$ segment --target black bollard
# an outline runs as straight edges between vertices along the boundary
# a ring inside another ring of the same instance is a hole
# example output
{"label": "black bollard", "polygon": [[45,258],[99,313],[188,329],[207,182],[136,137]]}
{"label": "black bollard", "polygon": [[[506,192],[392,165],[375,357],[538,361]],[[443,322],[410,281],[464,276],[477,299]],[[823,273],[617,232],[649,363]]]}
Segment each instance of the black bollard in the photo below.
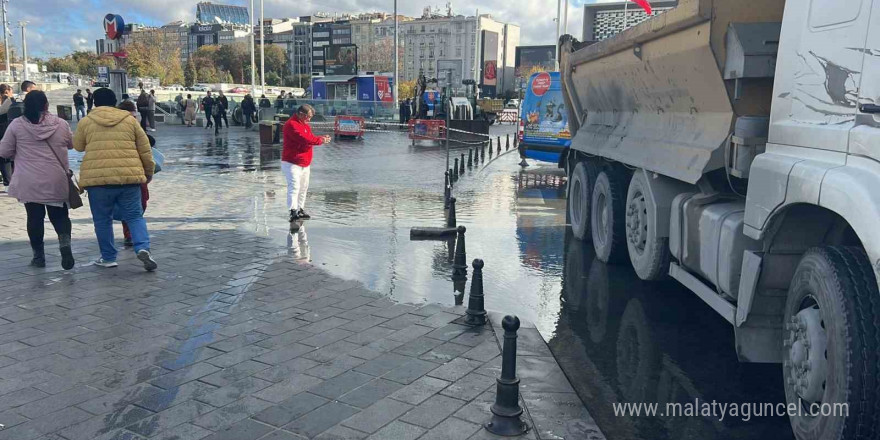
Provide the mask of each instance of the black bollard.
{"label": "black bollard", "polygon": [[491,421],[484,426],[491,433],[502,436],[516,436],[521,435],[528,431],[528,425],[521,420],[522,409],[519,404],[519,380],[516,376],[516,349],[517,331],[520,326],[520,321],[516,316],[508,315],[503,318],[502,325],[504,332],[504,340],[502,354],[502,366],[501,377],[496,380],[496,401],[490,408],[493,415]]}
{"label": "black bollard", "polygon": [[459,169],[458,158],[454,158],[454,164],[453,171],[455,178],[455,180],[458,180],[459,176]]}
{"label": "black bollard", "polygon": [[452,184],[454,183],[455,177],[453,170],[453,169],[450,168],[447,172],[447,174],[449,175],[450,189],[453,185]]}
{"label": "black bollard", "polygon": [[508,133],[506,136],[506,140],[505,151],[509,150],[510,148],[510,137]]}
{"label": "black bollard", "polygon": [[491,160],[493,153],[493,147],[491,139],[490,138],[489,148],[488,149],[489,157]]}
{"label": "black bollard", "polygon": [[468,158],[467,165],[469,168],[473,167],[473,149],[469,149],[468,152]]}
{"label": "black bollard", "polygon": [[465,158],[464,153],[461,153],[460,172],[461,175],[464,175],[465,171]]}
{"label": "black bollard", "polygon": [[444,209],[449,209],[449,199],[451,196],[451,189],[449,171],[445,172],[444,196]]}
{"label": "black bollard", "polygon": [[497,155],[500,155],[502,150],[501,151],[502,146],[501,144],[500,137],[499,137],[497,145],[497,149],[496,151]]}
{"label": "black bollard", "polygon": [[483,325],[487,323],[486,312],[484,306],[483,283],[482,269],[484,265],[483,259],[475,259],[472,264],[474,271],[472,277],[468,308],[466,312],[465,324],[475,326]]}
{"label": "black bollard", "polygon": [[[484,162],[485,162],[486,149],[486,145],[485,143],[481,145],[480,149],[480,153],[481,161]],[[491,143],[491,138],[490,141]]]}
{"label": "black bollard", "polygon": [[456,197],[450,197],[449,202],[449,209],[447,213],[447,228],[456,228],[456,215],[455,211]]}
{"label": "black bollard", "polygon": [[457,226],[457,232],[458,236],[456,246],[453,267],[453,278],[466,278],[467,274],[465,238],[466,227],[463,226]]}

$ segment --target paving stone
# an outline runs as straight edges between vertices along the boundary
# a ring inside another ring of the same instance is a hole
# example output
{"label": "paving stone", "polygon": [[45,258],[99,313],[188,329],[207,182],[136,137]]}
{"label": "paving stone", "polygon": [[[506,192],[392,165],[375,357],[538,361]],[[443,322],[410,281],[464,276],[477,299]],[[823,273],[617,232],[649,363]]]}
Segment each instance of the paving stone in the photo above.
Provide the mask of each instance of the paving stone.
{"label": "paving stone", "polygon": [[249,396],[203,415],[193,420],[192,424],[214,431],[219,431],[241,420],[251,416],[259,412],[272,405],[272,403]]}
{"label": "paving stone", "polygon": [[[94,388],[83,386],[78,386],[73,389],[20,406],[15,411],[19,414],[32,419],[93,399],[106,394]],[[6,421],[0,423],[10,426]],[[5,400],[6,396],[1,399]]]}
{"label": "paving stone", "polygon": [[258,440],[306,440],[307,438],[287,431],[281,430],[276,430],[261,438]]}
{"label": "paving stone", "polygon": [[391,398],[415,405],[419,404],[426,400],[430,397],[438,393],[450,384],[450,382],[435,378],[425,376],[419,378],[403,388],[391,394]]}
{"label": "paving stone", "polygon": [[159,412],[178,404],[188,401],[192,399],[197,399],[216,390],[215,386],[197,381],[192,381],[182,385],[155,393],[151,393],[145,397],[131,402],[136,405],[151,410],[149,411]]}
{"label": "paving stone", "polygon": [[404,384],[409,384],[431,371],[437,368],[438,364],[418,359],[412,359],[395,368],[382,376],[383,378]]}
{"label": "paving stone", "polygon": [[336,399],[350,391],[372,380],[372,376],[354,371],[349,371],[340,375],[327,380],[320,384],[309,388],[310,392],[327,398]]}
{"label": "paving stone", "polygon": [[256,439],[272,431],[272,427],[250,419],[244,419],[205,438],[205,440],[233,440]]}
{"label": "paving stone", "polygon": [[281,334],[264,339],[255,344],[264,348],[273,349],[285,346],[313,336],[313,334],[302,330],[295,329]]}
{"label": "paving stone", "polygon": [[26,387],[4,395],[0,399],[0,411],[5,411],[8,409],[18,407],[41,399],[50,395],[49,394],[32,387]]}
{"label": "paving stone", "polygon": [[213,432],[188,423],[184,423],[173,428],[167,431],[164,431],[155,435],[151,440],[199,440],[212,434]]}
{"label": "paving stone", "polygon": [[213,365],[223,368],[227,368],[232,366],[262,355],[271,352],[271,350],[254,345],[249,345],[215,357],[211,358],[207,362]]}
{"label": "paving stone", "polygon": [[79,404],[76,406],[82,409],[96,415],[109,413],[118,410],[135,401],[141,401],[153,395],[167,391],[147,383],[141,383],[135,385],[108,393],[104,395]]}
{"label": "paving stone", "polygon": [[151,437],[159,432],[171,429],[178,425],[185,423],[203,414],[210,412],[214,408],[209,405],[199,402],[191,400],[180,404],[146,418],[126,427],[129,430],[145,437]]}
{"label": "paving stone", "polygon": [[435,329],[431,327],[415,324],[396,331],[387,337],[387,339],[404,343],[433,332]]}
{"label": "paving stone", "polygon": [[400,418],[401,421],[417,425],[426,428],[431,428],[435,426],[453,413],[467,402],[440,395],[434,395],[420,404]]}
{"label": "paving stone", "polygon": [[233,383],[241,379],[269,368],[269,365],[254,361],[245,361],[217,372],[200,378],[199,381],[220,387],[224,387]]}
{"label": "paving stone", "polygon": [[421,337],[408,342],[392,351],[392,352],[408,356],[417,357],[444,343],[444,342],[436,339],[425,337]]}
{"label": "paving stone", "polygon": [[331,402],[291,422],[283,427],[286,430],[311,438],[329,429],[358,412],[356,408],[337,402]]}
{"label": "paving stone", "polygon": [[456,381],[439,393],[443,395],[459,399],[469,401],[477,397],[490,387],[497,383],[493,379],[475,373],[471,373]]}
{"label": "paving stone", "polygon": [[279,403],[297,394],[320,385],[323,381],[322,379],[304,374],[296,373],[282,381],[266,388],[254,394],[254,396],[266,401],[275,403]]}
{"label": "paving stone", "polygon": [[254,374],[254,377],[276,383],[284,380],[291,376],[292,374],[304,372],[320,364],[321,363],[302,357],[298,357],[290,360]]}
{"label": "paving stone", "polygon": [[403,385],[379,378],[372,380],[364,385],[349,392],[341,396],[338,401],[360,408],[365,408],[403,387]]}
{"label": "paving stone", "polygon": [[413,358],[394,353],[386,353],[363,364],[354,369],[356,371],[374,376],[380,376],[414,359]]}
{"label": "paving stone", "polygon": [[[93,440],[99,436],[105,434],[110,433],[119,428],[130,425],[146,417],[153,415],[153,412],[131,405],[118,409],[108,414],[93,417],[83,422],[67,427],[59,432],[65,439],[72,440]],[[59,430],[57,429],[47,429],[55,427],[48,426],[44,426],[44,432],[51,432]],[[3,438],[2,434],[9,431],[0,431],[0,438]],[[31,423],[37,422],[41,419],[34,419]],[[23,440],[21,437],[17,440]]]}
{"label": "paving stone", "polygon": [[346,426],[337,425],[324,432],[316,437],[315,440],[361,440],[367,437],[368,434],[345,427]]}
{"label": "paving stone", "polygon": [[267,381],[252,377],[246,377],[238,381],[222,387],[204,395],[198,398],[198,400],[209,404],[216,407],[220,407],[235,401],[272,385],[272,382]]}
{"label": "paving stone", "polygon": [[352,356],[362,359],[367,360],[374,359],[378,357],[384,353],[369,346],[362,346],[348,353]]}
{"label": "paving stone", "polygon": [[277,405],[268,408],[256,414],[253,418],[273,426],[280,427],[304,415],[329,402],[329,400],[319,396],[309,393],[301,393]]}
{"label": "paving stone", "polygon": [[223,351],[207,347],[202,347],[192,351],[180,353],[167,352],[167,359],[164,355],[162,360],[156,363],[157,365],[168,370],[177,370],[206,360],[211,359],[223,354]]}
{"label": "paving stone", "polygon": [[391,399],[382,399],[355,415],[342,422],[343,425],[368,433],[373,433],[411,409],[411,405]]}
{"label": "paving stone", "polygon": [[352,356],[343,355],[327,363],[318,365],[306,371],[307,374],[324,379],[330,379],[348,371],[364,363],[365,359],[356,358]]}
{"label": "paving stone", "polygon": [[482,428],[480,425],[471,423],[454,417],[450,417],[443,421],[424,435],[421,439],[426,440],[465,440]]}
{"label": "paving stone", "polygon": [[297,343],[294,343],[271,351],[258,357],[254,358],[254,360],[265,364],[276,365],[297,357],[314,350],[314,348],[309,346]]}
{"label": "paving stone", "polygon": [[150,383],[159,387],[167,389],[214,373],[222,369],[204,362],[200,362],[192,366],[181,369],[158,377],[150,381]]}
{"label": "paving stone", "polygon": [[439,339],[445,341],[449,341],[459,336],[466,331],[472,330],[467,326],[452,323],[440,328],[432,330],[425,335],[435,339]]}
{"label": "paving stone", "polygon": [[349,338],[356,334],[350,331],[334,328],[311,337],[301,340],[300,343],[306,345],[314,347],[322,347],[327,346],[343,339]]}
{"label": "paving stone", "polygon": [[[478,361],[486,362],[502,354],[495,339],[491,339],[485,341],[463,353],[461,357]],[[519,353],[519,346],[517,346],[518,355]]]}
{"label": "paving stone", "polygon": [[394,421],[375,433],[368,437],[368,440],[388,440],[392,439],[397,440],[414,440],[421,436],[426,430],[420,427],[399,421]]}
{"label": "paving stone", "polygon": [[428,373],[428,375],[434,377],[450,381],[456,381],[482,365],[480,362],[462,358],[456,358]]}

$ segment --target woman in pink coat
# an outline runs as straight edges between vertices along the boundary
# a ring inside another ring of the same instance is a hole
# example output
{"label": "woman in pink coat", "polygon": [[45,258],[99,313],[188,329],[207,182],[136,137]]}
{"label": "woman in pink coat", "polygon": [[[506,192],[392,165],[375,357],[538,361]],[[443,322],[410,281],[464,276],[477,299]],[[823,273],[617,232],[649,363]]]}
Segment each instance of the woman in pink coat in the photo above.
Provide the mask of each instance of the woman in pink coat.
{"label": "woman in pink coat", "polygon": [[44,221],[47,211],[50,220],[58,236],[63,269],[67,270],[75,266],[71,248],[71,224],[68,213],[68,150],[72,148],[72,135],[68,122],[48,113],[48,101],[43,91],[32,91],[24,98],[24,115],[11,121],[0,144],[0,157],[14,160],[17,164],[7,193],[25,205],[27,216],[27,230],[33,253],[32,266],[45,267],[44,242]]}

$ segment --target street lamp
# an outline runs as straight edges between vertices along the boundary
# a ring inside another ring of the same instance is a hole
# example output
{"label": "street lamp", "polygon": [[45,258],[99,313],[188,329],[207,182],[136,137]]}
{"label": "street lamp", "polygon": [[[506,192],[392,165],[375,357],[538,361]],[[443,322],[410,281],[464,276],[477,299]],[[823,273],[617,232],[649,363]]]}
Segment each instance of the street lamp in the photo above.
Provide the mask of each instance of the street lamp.
{"label": "street lamp", "polygon": [[26,27],[28,23],[27,21],[19,21],[19,25],[21,29],[22,41],[23,63],[24,68],[23,71],[23,80],[26,81],[28,80],[28,67],[27,69],[28,61],[27,49],[26,36]]}
{"label": "street lamp", "polygon": [[398,86],[400,81],[399,74],[399,48],[398,25],[399,21],[398,16],[397,0],[394,0],[393,4],[394,22],[394,43],[393,47],[394,53],[394,75],[393,86],[394,108],[397,109],[399,105]]}

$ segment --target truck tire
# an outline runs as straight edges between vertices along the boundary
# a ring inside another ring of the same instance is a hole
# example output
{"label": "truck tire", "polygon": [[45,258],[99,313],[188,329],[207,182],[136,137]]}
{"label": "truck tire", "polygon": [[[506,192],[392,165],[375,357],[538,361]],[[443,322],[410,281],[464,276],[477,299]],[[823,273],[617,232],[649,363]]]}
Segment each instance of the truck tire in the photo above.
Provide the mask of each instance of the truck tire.
{"label": "truck tire", "polygon": [[630,182],[627,196],[625,216],[626,230],[626,243],[631,263],[637,275],[643,280],[655,280],[664,277],[668,272],[670,253],[668,245],[668,237],[657,237],[656,227],[652,228],[648,225],[657,221],[655,210],[649,199],[649,189],[643,172],[635,172]]}
{"label": "truck tire", "polygon": [[596,179],[591,196],[590,211],[590,229],[593,243],[597,258],[606,263],[619,263],[626,258],[625,206],[626,186],[623,173],[607,166],[601,171]]}
{"label": "truck tire", "polygon": [[[788,292],[784,315],[783,379],[787,403],[804,408],[803,414],[789,415],[795,437],[800,440],[874,439],[880,432],[880,395],[877,391],[880,378],[880,295],[872,267],[864,251],[855,247],[831,246],[811,249],[805,253],[798,266]],[[809,416],[810,403],[827,403],[832,405],[847,404],[848,416]]]}
{"label": "truck tire", "polygon": [[590,206],[592,189],[598,174],[598,169],[597,165],[589,161],[579,161],[575,166],[568,183],[567,208],[567,216],[570,223],[574,237],[580,240],[588,240],[591,238],[590,227]]}

